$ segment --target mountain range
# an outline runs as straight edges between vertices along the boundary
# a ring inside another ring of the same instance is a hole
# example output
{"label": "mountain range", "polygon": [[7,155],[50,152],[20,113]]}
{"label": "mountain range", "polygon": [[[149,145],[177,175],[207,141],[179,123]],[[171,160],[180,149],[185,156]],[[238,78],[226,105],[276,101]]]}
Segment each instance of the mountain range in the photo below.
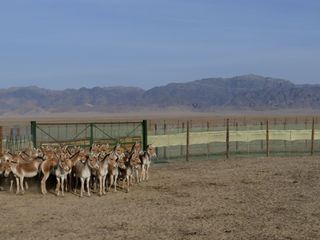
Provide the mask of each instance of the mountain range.
{"label": "mountain range", "polygon": [[287,80],[271,78],[251,74],[227,78],[209,78],[183,83],[171,83],[164,86],[155,87],[148,90],[134,87],[101,87],[59,90],[52,90],[35,87],[19,87],[0,90],[0,114],[15,113],[20,114],[70,112],[114,112],[141,111],[150,110],[154,111],[163,110],[180,110],[206,112],[217,110],[226,109],[266,110],[307,108],[312,109],[320,109],[320,85],[312,85],[308,84],[300,85],[295,84]]}

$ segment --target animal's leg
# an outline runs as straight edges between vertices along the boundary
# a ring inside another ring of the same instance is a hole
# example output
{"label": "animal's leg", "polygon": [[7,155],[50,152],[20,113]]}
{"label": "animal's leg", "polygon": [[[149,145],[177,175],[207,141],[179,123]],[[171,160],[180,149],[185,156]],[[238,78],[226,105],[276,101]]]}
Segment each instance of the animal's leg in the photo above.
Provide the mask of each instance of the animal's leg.
{"label": "animal's leg", "polygon": [[81,188],[80,193],[80,197],[83,197],[84,187],[84,179],[82,178],[80,178],[81,182]]}
{"label": "animal's leg", "polygon": [[[97,181],[98,183],[97,178],[96,176],[93,181],[93,191],[96,192],[97,190]],[[99,180],[100,180],[100,179],[99,178]],[[100,183],[101,185],[101,182]]]}
{"label": "animal's leg", "polygon": [[115,175],[114,180],[114,192],[117,192],[117,181],[118,175]]}
{"label": "animal's leg", "polygon": [[17,187],[16,194],[19,194],[20,190],[20,186],[19,179],[20,178],[16,177],[16,183]]}
{"label": "animal's leg", "polygon": [[103,184],[102,180],[103,182],[103,178],[100,174],[99,179],[99,195],[102,196],[103,192]]}
{"label": "animal's leg", "polygon": [[25,181],[25,189],[28,190],[29,188],[27,181]]}
{"label": "animal's leg", "polygon": [[144,173],[144,165],[142,165],[141,168],[140,179],[138,180],[143,181]]}
{"label": "animal's leg", "polygon": [[125,183],[127,177],[126,175],[123,179],[122,184],[122,189],[124,189]]}
{"label": "animal's leg", "polygon": [[112,174],[110,177],[110,183],[109,188],[111,188],[113,186],[114,182],[114,177]]}
{"label": "animal's leg", "polygon": [[130,180],[130,176],[127,175],[126,177],[127,183],[127,193],[129,193]]}
{"label": "animal's leg", "polygon": [[64,179],[64,191],[66,191],[67,193],[68,189],[68,174]]}
{"label": "animal's leg", "polygon": [[106,190],[108,193],[109,189],[110,179],[110,175],[107,175],[106,178],[106,183],[105,181],[106,186]]}
{"label": "animal's leg", "polygon": [[65,177],[62,177],[61,180],[61,186],[62,196],[64,196],[64,185]]}
{"label": "animal's leg", "polygon": [[68,175],[69,177],[69,188],[71,192],[72,188],[72,182],[73,178],[72,180],[73,176],[72,178],[72,172]]}
{"label": "animal's leg", "polygon": [[150,165],[146,165],[146,181],[150,180],[149,179],[149,169]]}
{"label": "animal's leg", "polygon": [[13,190],[13,180],[10,180],[10,190],[8,191],[12,192]]}
{"label": "animal's leg", "polygon": [[74,193],[76,193],[77,189],[78,181],[78,177],[76,177],[75,182]]}
{"label": "animal's leg", "polygon": [[90,191],[90,185],[89,187],[90,183],[90,177],[86,179],[87,187],[87,191],[89,198],[91,196]]}
{"label": "animal's leg", "polygon": [[48,172],[49,173],[45,173],[41,181],[41,190],[42,194],[47,194],[46,186],[46,182],[48,178],[50,173]]}
{"label": "animal's leg", "polygon": [[129,177],[130,186],[133,186],[133,176],[132,173]]}
{"label": "animal's leg", "polygon": [[139,183],[140,178],[139,177],[139,170],[137,169],[135,169],[135,177],[136,183]]}
{"label": "animal's leg", "polygon": [[103,176],[103,178],[102,182],[103,188],[102,187],[103,191],[103,195],[107,194],[106,193],[106,176],[107,175]]}
{"label": "animal's leg", "polygon": [[20,184],[21,188],[21,192],[23,195],[25,191],[24,188],[23,184],[24,178],[23,176],[20,176]]}
{"label": "animal's leg", "polygon": [[55,191],[57,196],[59,196],[60,188],[60,178],[58,177],[56,177],[57,182]]}

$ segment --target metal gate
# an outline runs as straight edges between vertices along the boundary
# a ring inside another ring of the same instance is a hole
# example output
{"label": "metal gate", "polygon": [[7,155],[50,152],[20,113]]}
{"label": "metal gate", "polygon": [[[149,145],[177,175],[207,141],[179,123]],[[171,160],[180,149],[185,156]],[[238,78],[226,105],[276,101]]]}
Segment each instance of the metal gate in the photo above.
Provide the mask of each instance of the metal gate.
{"label": "metal gate", "polygon": [[94,144],[101,144],[108,143],[111,147],[119,143],[125,148],[129,149],[131,145],[137,141],[142,142],[144,149],[147,144],[147,121],[144,120],[140,122],[121,122],[89,123],[38,123],[34,121],[31,122],[31,131],[33,146],[38,147],[42,145],[66,145],[88,147],[92,146]]}

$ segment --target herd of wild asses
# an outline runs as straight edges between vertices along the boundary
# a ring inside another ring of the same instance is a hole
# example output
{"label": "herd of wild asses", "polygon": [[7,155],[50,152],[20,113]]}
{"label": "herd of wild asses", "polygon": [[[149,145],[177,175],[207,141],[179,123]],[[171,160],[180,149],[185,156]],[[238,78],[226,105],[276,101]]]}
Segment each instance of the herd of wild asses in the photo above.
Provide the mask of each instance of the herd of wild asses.
{"label": "herd of wild asses", "polygon": [[94,145],[89,149],[78,147],[65,146],[61,147],[43,146],[37,149],[33,148],[14,153],[5,152],[0,159],[0,173],[2,177],[10,178],[10,191],[12,191],[14,180],[16,181],[16,194],[23,194],[28,187],[27,182],[23,179],[37,177],[41,180],[41,194],[47,194],[47,181],[50,176],[54,176],[56,180],[55,192],[57,196],[61,195],[64,196],[64,191],[73,190],[76,194],[79,178],[81,183],[80,196],[82,197],[86,188],[88,196],[90,196],[91,188],[101,196],[106,194],[112,186],[115,192],[117,189],[118,180],[122,181],[122,189],[129,193],[129,187],[136,183],[149,180],[149,170],[152,158],[156,156],[154,145],[149,145],[143,151],[140,143],[137,142],[132,146],[130,151],[125,151],[119,144],[111,149],[108,144],[98,145]]}

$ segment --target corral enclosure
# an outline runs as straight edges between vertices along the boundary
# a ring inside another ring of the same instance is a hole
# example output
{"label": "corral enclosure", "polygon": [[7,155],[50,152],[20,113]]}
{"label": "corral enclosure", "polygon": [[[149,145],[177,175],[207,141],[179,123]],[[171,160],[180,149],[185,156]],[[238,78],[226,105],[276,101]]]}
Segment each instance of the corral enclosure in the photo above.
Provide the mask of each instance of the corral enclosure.
{"label": "corral enclosure", "polygon": [[151,167],[150,180],[132,187],[129,194],[120,189],[117,193],[109,192],[104,197],[98,197],[96,193],[89,197],[80,198],[72,193],[66,193],[65,197],[55,197],[53,190],[46,196],[40,195],[38,184],[29,189],[23,196],[5,191],[0,192],[0,201],[2,217],[0,221],[1,239],[163,239],[195,239],[222,240],[220,239],[245,240],[250,239],[268,240],[272,239],[313,240],[320,239],[320,176],[319,159],[314,157],[297,157],[283,158],[262,158],[220,159],[213,161],[170,162],[166,164],[156,164]]}
{"label": "corral enclosure", "polygon": [[44,144],[63,144],[89,146],[94,143],[108,142],[113,145],[119,142],[126,148],[135,141],[153,144],[157,147],[158,161],[194,159],[211,159],[216,157],[245,156],[294,156],[320,154],[320,125],[319,118],[315,116],[283,117],[276,117],[226,117],[198,118],[190,119],[184,118],[150,119],[144,122],[142,120],[128,121],[120,120],[104,121],[100,120],[95,122],[86,121],[78,122],[60,119],[58,122],[39,121],[35,123],[23,122],[13,125],[9,123],[3,124],[2,140],[2,149],[8,149],[12,151],[19,150],[32,145],[37,146]]}
{"label": "corral enclosure", "polygon": [[[77,194],[68,191],[64,198],[55,196],[52,189],[43,197],[39,192],[39,182],[34,182],[24,196],[18,196],[8,191],[8,181],[3,186],[5,191],[0,192],[0,202],[4,217],[0,222],[0,232],[5,239],[71,239],[104,239],[109,238],[132,239],[142,238],[157,239],[319,239],[319,184],[320,168],[318,157],[310,157],[311,154],[319,155],[320,122],[318,117],[305,116],[301,117],[285,117],[253,118],[237,117],[194,119],[150,119],[146,122],[148,143],[153,143],[157,146],[158,156],[152,163],[159,163],[151,167],[150,180],[133,186],[128,194],[120,186],[117,193],[109,192],[103,197],[98,197],[95,192],[91,198],[86,197],[79,199]],[[39,127],[34,138],[30,121],[13,124],[8,122],[3,124],[3,148],[17,150],[32,145],[36,139],[36,145],[64,143],[88,146],[94,142],[105,141],[109,142],[143,140],[143,125],[141,120],[130,122],[117,120],[76,123],[62,119],[56,122],[38,121]],[[189,152],[189,160],[203,160],[184,162]],[[225,160],[228,152],[231,159]]]}

